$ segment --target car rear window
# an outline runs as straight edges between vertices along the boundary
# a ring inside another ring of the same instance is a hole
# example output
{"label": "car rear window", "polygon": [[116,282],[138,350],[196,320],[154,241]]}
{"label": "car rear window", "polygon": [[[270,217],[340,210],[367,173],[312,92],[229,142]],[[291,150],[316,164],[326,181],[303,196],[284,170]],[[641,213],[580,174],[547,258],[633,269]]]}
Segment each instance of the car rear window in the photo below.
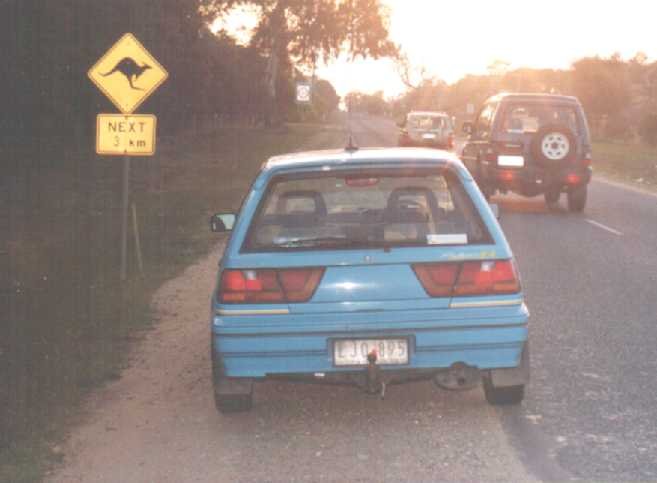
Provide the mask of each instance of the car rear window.
{"label": "car rear window", "polygon": [[525,104],[515,103],[507,106],[504,116],[502,129],[508,133],[535,133],[543,127],[547,125],[559,125],[568,127],[575,135],[579,134],[580,130],[576,108],[564,105],[529,103]]}
{"label": "car rear window", "polygon": [[442,129],[448,126],[447,118],[443,116],[417,115],[413,115],[409,117],[408,123],[409,127],[417,129]]}
{"label": "car rear window", "polygon": [[409,175],[407,170],[403,173],[377,171],[342,174],[324,174],[278,177],[271,181],[249,229],[243,249],[247,251],[388,247],[399,246],[422,246],[480,244],[491,243],[490,235],[458,177],[448,172],[418,172]]}

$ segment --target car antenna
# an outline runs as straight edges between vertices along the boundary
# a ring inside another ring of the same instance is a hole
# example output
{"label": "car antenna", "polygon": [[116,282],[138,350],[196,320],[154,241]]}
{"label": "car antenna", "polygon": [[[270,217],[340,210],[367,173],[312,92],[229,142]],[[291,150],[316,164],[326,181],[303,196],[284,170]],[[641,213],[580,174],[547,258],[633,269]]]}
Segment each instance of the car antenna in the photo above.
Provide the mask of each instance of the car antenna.
{"label": "car antenna", "polygon": [[345,150],[348,152],[353,152],[358,151],[359,148],[354,142],[352,134],[350,133],[349,135],[347,147],[346,145]]}

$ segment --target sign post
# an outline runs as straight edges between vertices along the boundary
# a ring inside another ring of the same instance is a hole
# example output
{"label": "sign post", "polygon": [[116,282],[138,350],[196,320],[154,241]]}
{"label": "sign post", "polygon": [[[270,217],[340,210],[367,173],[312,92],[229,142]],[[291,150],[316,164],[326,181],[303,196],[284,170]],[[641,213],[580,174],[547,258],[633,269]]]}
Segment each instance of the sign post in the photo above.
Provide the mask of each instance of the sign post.
{"label": "sign post", "polygon": [[[129,179],[131,156],[152,156],[155,152],[157,118],[153,115],[138,115],[132,113],[168,78],[168,73],[131,33],[126,33],[97,61],[88,73],[90,79],[114,104],[122,114],[97,114],[96,151],[98,155],[123,156],[122,219],[120,277],[122,281],[127,280],[127,253],[129,198]],[[136,239],[138,244],[138,236],[135,232]]]}
{"label": "sign post", "polygon": [[122,281],[127,279],[127,248],[128,214],[129,192],[129,181],[130,161],[130,157],[126,155],[123,158],[123,179],[122,202],[122,215],[121,248],[120,277]]}

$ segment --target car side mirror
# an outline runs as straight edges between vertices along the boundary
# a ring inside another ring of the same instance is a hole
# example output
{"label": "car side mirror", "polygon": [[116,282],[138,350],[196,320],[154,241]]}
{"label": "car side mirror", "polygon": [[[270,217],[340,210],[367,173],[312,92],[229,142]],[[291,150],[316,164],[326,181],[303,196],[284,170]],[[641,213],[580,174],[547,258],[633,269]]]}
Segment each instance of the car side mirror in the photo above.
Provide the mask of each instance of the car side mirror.
{"label": "car side mirror", "polygon": [[491,211],[492,211],[494,215],[497,220],[500,220],[501,214],[501,212],[498,204],[494,203],[492,204],[490,204]]}
{"label": "car side mirror", "polygon": [[470,135],[472,134],[474,130],[474,126],[472,122],[471,121],[467,121],[463,123],[462,128],[462,132],[466,134]]}
{"label": "car side mirror", "polygon": [[236,214],[214,214],[210,220],[210,227],[212,232],[219,233],[224,233],[232,231],[234,225],[236,220]]}

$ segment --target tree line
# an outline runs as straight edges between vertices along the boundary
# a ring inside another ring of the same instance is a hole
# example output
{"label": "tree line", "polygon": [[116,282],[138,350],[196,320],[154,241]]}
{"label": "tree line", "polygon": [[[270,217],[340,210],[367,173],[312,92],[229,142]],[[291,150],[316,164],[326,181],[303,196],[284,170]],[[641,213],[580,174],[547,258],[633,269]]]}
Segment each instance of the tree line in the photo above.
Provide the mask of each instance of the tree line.
{"label": "tree line", "polygon": [[[617,54],[607,57],[588,57],[580,59],[573,63],[570,69],[561,70],[547,69],[524,69],[509,70],[507,63],[501,61],[493,62],[486,75],[467,75],[453,84],[448,84],[440,79],[428,77],[424,72],[420,72],[421,79],[414,84],[410,80],[408,62],[402,55],[400,59],[402,79],[406,79],[408,90],[402,95],[385,103],[381,93],[370,95],[359,93],[351,93],[346,97],[351,100],[355,109],[377,114],[388,112],[400,118],[411,110],[445,110],[460,119],[472,118],[487,97],[500,92],[541,92],[578,96],[585,109],[595,137],[628,141],[641,141],[657,146],[657,62],[648,62],[645,54],[639,53],[630,59],[625,61]],[[467,113],[468,103],[475,107],[475,113]]]}
{"label": "tree line", "polygon": [[[281,122],[294,108],[294,80],[311,75],[314,65],[347,49],[352,55],[377,57],[394,53],[395,47],[388,39],[386,16],[378,0],[251,0],[63,0],[55,2],[36,0],[11,0],[0,3],[1,78],[0,84],[5,100],[0,111],[0,130],[13,138],[34,139],[41,136],[87,136],[93,128],[96,113],[117,111],[89,81],[85,73],[122,34],[131,31],[170,73],[169,79],[141,106],[140,111],[159,115],[162,132],[172,133],[200,122],[219,119],[272,123]],[[225,33],[211,31],[212,22],[235,7],[248,4],[255,8],[259,22],[248,45],[241,45]],[[328,91],[329,100],[320,97],[327,92],[326,84],[319,88],[320,99],[312,111],[321,111],[334,96]]]}

